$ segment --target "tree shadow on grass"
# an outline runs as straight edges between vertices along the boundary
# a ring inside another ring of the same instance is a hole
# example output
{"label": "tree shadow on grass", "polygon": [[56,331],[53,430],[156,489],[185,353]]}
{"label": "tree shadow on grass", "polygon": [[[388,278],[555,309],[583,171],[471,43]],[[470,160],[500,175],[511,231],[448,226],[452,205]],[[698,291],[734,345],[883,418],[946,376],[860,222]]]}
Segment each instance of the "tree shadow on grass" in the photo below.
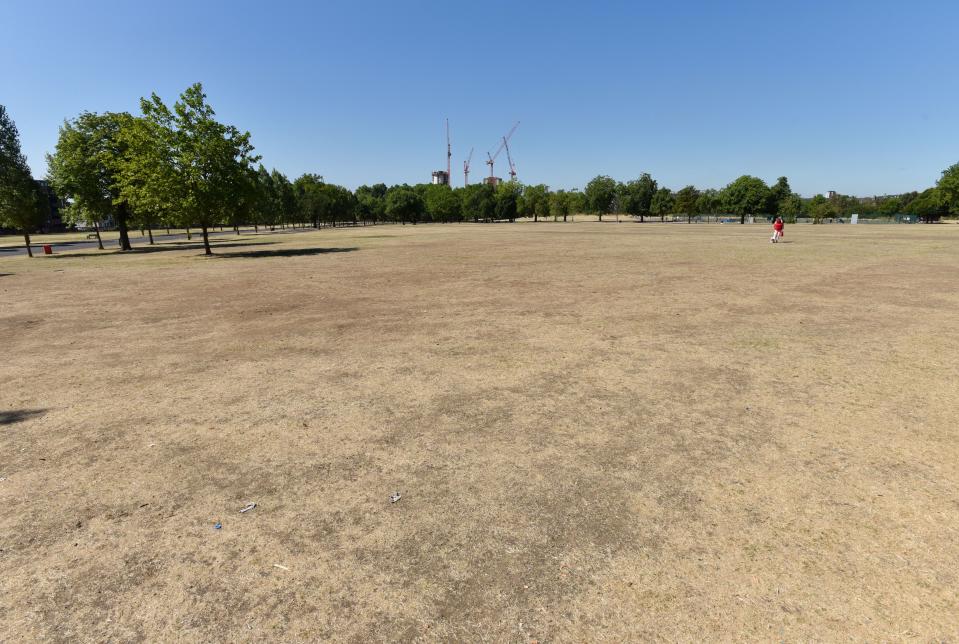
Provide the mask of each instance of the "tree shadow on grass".
{"label": "tree shadow on grass", "polygon": [[6,425],[24,421],[30,418],[44,414],[46,410],[14,410],[10,411],[0,411],[0,425]]}
{"label": "tree shadow on grass", "polygon": [[[151,246],[136,246],[130,251],[123,251],[113,248],[93,253],[55,253],[48,257],[55,258],[90,258],[124,254],[131,255],[160,252],[192,250],[204,251],[204,247],[202,241],[168,242]],[[215,251],[219,248],[244,247],[275,244],[278,242],[264,241],[218,242],[210,241],[211,249]]]}
{"label": "tree shadow on grass", "polygon": [[[202,241],[183,241],[169,242],[162,245],[148,246],[143,246],[134,248],[133,253],[144,253],[168,251],[181,250],[195,250],[204,251],[204,246]],[[265,241],[250,241],[216,242],[211,239],[210,244],[211,250],[215,251],[220,248],[245,247],[277,244],[277,242]]]}
{"label": "tree shadow on grass", "polygon": [[215,256],[226,258],[253,258],[276,257],[291,257],[308,256],[332,253],[339,253],[350,252],[360,250],[356,247],[333,247],[329,248],[303,248],[247,251],[241,252],[215,253]]}

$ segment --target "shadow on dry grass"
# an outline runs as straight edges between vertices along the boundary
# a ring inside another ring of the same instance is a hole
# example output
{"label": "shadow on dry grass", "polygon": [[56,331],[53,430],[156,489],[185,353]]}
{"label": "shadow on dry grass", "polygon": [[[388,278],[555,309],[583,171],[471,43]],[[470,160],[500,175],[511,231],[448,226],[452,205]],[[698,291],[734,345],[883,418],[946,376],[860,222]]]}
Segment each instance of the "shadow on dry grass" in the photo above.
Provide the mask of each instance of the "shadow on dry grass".
{"label": "shadow on dry grass", "polygon": [[41,410],[22,410],[0,411],[0,425],[7,425],[25,421],[33,417],[44,414],[46,410]]}
{"label": "shadow on dry grass", "polygon": [[[108,255],[131,255],[173,251],[196,250],[203,252],[204,248],[202,241],[186,241],[168,242],[151,246],[138,246],[129,251],[124,251],[114,248],[107,249],[92,253],[56,253],[48,257],[55,258],[85,258],[102,257]],[[261,241],[215,242],[211,240],[210,246],[215,251],[220,248],[243,247],[267,245],[271,245],[278,242]]]}
{"label": "shadow on dry grass", "polygon": [[322,254],[350,252],[360,250],[356,247],[333,247],[329,248],[297,248],[291,249],[259,250],[224,253],[215,253],[216,256],[226,258],[253,258],[276,257],[292,257],[318,255]]}

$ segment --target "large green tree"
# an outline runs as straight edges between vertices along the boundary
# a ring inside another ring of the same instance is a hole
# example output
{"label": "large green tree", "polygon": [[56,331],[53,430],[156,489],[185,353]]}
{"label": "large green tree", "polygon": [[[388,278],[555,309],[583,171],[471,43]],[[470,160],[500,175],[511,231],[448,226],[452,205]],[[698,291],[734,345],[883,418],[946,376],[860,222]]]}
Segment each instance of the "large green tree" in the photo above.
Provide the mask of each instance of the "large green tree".
{"label": "large green tree", "polygon": [[941,201],[951,214],[959,214],[959,162],[944,170],[936,185]]}
{"label": "large green tree", "polygon": [[44,224],[49,215],[49,198],[42,186],[33,179],[25,157],[22,153],[18,132],[14,123],[4,106],[0,105],[0,225],[19,230],[23,234],[28,256],[33,256],[29,234]]}
{"label": "large green tree", "polygon": [[65,122],[61,128],[54,154],[48,155],[49,181],[59,196],[73,201],[81,211],[88,213],[97,220],[113,219],[119,232],[119,242],[121,250],[131,250],[128,229],[132,213],[129,201],[124,194],[120,175],[126,163],[129,150],[124,130],[134,125],[134,119],[130,114],[109,112],[101,114],[85,112],[73,120]]}
{"label": "large green tree", "polygon": [[943,189],[939,186],[923,191],[917,198],[911,201],[908,207],[908,212],[916,216],[921,220],[927,222],[934,222],[950,214],[950,210],[949,197]]}
{"label": "large green tree", "polygon": [[688,185],[676,192],[674,202],[674,208],[675,212],[687,215],[687,223],[691,223],[692,217],[699,213],[699,201],[700,193],[693,185]]}
{"label": "large green tree", "polygon": [[428,217],[433,221],[447,223],[458,220],[461,216],[461,200],[449,185],[435,185],[431,184],[426,186],[425,196],[424,200]]}
{"label": "large green tree", "polygon": [[641,223],[651,212],[653,198],[658,189],[658,184],[649,173],[642,173],[639,179],[633,180],[619,186],[620,202],[623,211],[632,216],[640,216]]}
{"label": "large green tree", "polygon": [[[177,209],[183,203],[184,195],[176,173],[172,158],[173,145],[170,113],[166,111],[155,118],[142,117],[130,119],[118,134],[126,152],[119,160],[115,181],[121,197],[131,206],[135,222],[150,231],[150,243],[153,244],[152,228],[156,225],[175,225],[178,215]],[[154,103],[141,99],[141,111],[148,115],[154,108]]]}
{"label": "large green tree", "polygon": [[840,214],[835,203],[820,194],[815,196],[809,200],[806,208],[811,216],[814,224],[821,224],[824,219],[836,217]]}
{"label": "large green tree", "polygon": [[747,175],[743,175],[725,187],[721,194],[722,205],[729,211],[740,216],[743,225],[747,216],[753,216],[768,212],[770,207],[769,202],[769,189],[761,179]]}
{"label": "large green tree", "polygon": [[780,204],[793,194],[787,178],[783,176],[778,178],[776,183],[769,188],[768,206],[771,214],[781,214],[779,211]]}
{"label": "large green tree", "polygon": [[283,223],[293,223],[297,216],[298,211],[295,191],[292,184],[285,175],[274,168],[271,172],[271,180],[273,195],[280,220]]}
{"label": "large green tree", "polygon": [[425,205],[422,199],[413,188],[407,185],[393,187],[388,193],[386,199],[386,213],[395,221],[399,221],[404,224],[409,220],[414,226],[425,211]]}
{"label": "large green tree", "polygon": [[154,94],[149,101],[141,101],[145,118],[153,122],[154,127],[168,129],[165,138],[169,147],[166,161],[177,185],[178,202],[174,209],[183,225],[198,225],[202,231],[205,255],[212,255],[208,233],[208,229],[217,223],[228,220],[231,210],[242,208],[251,191],[252,165],[260,158],[254,155],[249,133],[238,130],[235,126],[222,124],[215,119],[215,111],[207,102],[201,84],[197,83],[186,89],[171,110]]}
{"label": "large green tree", "polygon": [[662,222],[666,215],[672,213],[674,208],[674,200],[671,189],[664,187],[658,189],[653,197],[650,210],[651,214],[660,216]]}
{"label": "large green tree", "polygon": [[532,216],[536,223],[540,217],[546,217],[550,211],[550,193],[548,188],[545,184],[527,185],[523,190],[522,198],[523,200],[523,216],[527,217]]}
{"label": "large green tree", "polygon": [[781,217],[788,223],[795,223],[797,217],[801,214],[803,207],[803,202],[797,193],[792,193],[779,201],[776,214]]}
{"label": "large green tree", "polygon": [[385,215],[385,200],[387,191],[387,187],[383,183],[379,183],[372,186],[364,185],[357,188],[355,192],[355,196],[357,200],[357,211],[365,221],[371,221],[375,223],[384,219]]}
{"label": "large green tree", "polygon": [[697,200],[697,204],[696,208],[698,213],[708,215],[717,213],[721,207],[721,201],[719,192],[714,189],[710,188],[702,190]]}
{"label": "large green tree", "polygon": [[[256,179],[255,191],[256,195],[254,225],[261,223],[273,230],[282,222],[282,208],[279,193],[274,184],[272,175],[261,163],[255,171]],[[300,195],[296,183],[294,183],[294,195],[297,200],[297,207],[301,208]],[[301,211],[304,220],[311,221],[311,217],[305,216]],[[318,179],[322,184],[322,176]]]}
{"label": "large green tree", "polygon": [[[308,173],[300,176],[292,183],[300,218],[310,222],[316,228],[320,228],[320,223],[328,220],[332,211],[332,205],[329,193],[324,190],[325,183],[322,176]],[[269,187],[265,189],[270,206],[270,212],[279,212],[279,205],[272,202],[279,200],[274,196],[272,178],[261,169],[260,174],[262,184]]]}
{"label": "large green tree", "polygon": [[550,213],[553,217],[555,222],[562,215],[563,221],[566,222],[570,211],[570,198],[569,193],[565,190],[557,190],[549,194],[549,203]]}
{"label": "large green tree", "polygon": [[494,187],[484,182],[479,184],[472,184],[464,188],[462,199],[464,216],[470,217],[476,222],[480,220],[487,221],[491,221],[495,215],[495,191]]}
{"label": "large green tree", "polygon": [[7,227],[19,230],[23,234],[28,256],[33,257],[29,234],[45,223],[49,213],[49,199],[38,182],[33,179],[25,157],[22,153],[18,131],[5,106],[0,105],[0,227]]}
{"label": "large green tree", "polygon": [[591,180],[587,185],[585,189],[586,202],[589,212],[599,216],[599,221],[602,221],[603,216],[612,212],[616,204],[618,186],[615,180],[608,176],[600,175]]}
{"label": "large green tree", "polygon": [[568,192],[569,207],[569,211],[575,222],[575,214],[580,213],[585,213],[588,209],[586,195],[577,189],[573,189]]}
{"label": "large green tree", "polygon": [[500,220],[505,219],[514,222],[518,215],[518,209],[519,199],[522,193],[522,186],[517,180],[511,180],[502,182],[496,186],[495,195],[495,217]]}

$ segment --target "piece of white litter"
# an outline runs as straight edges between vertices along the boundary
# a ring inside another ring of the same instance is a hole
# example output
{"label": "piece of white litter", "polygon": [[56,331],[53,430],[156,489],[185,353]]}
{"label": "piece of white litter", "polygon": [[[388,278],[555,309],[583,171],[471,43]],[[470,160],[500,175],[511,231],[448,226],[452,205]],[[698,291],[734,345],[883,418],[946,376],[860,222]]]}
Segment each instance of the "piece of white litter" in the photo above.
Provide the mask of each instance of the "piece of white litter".
{"label": "piece of white litter", "polygon": [[401,499],[402,497],[400,493],[398,492],[394,492],[390,497],[390,501],[391,503],[395,503]]}
{"label": "piece of white litter", "polygon": [[256,502],[248,504],[246,507],[242,508],[239,512],[244,513],[248,512],[252,510],[256,507]]}
{"label": "piece of white litter", "polygon": [[279,564],[273,564],[274,567],[287,571],[291,570],[289,568]]}

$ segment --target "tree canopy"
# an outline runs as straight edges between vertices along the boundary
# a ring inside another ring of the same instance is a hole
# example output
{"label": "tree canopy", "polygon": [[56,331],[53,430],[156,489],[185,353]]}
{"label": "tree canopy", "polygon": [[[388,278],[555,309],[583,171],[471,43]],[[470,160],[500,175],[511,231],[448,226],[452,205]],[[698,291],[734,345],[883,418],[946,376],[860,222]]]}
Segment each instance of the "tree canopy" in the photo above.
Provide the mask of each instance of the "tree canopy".
{"label": "tree canopy", "polygon": [[658,189],[658,185],[649,173],[642,173],[640,177],[619,186],[619,193],[620,205],[624,213],[634,216],[639,216],[641,221],[651,214],[653,198]]}
{"label": "tree canopy", "polygon": [[747,175],[743,175],[724,188],[721,194],[721,199],[723,206],[733,213],[741,216],[741,223],[745,223],[745,217],[764,213],[769,211],[769,190],[765,183],[759,178]]}
{"label": "tree canopy", "polygon": [[[120,249],[131,250],[128,234],[128,225],[131,211],[127,197],[131,189],[124,193],[125,181],[120,177],[129,161],[131,135],[123,133],[125,129],[134,127],[134,118],[128,113],[109,112],[101,114],[85,112],[72,121],[66,121],[61,128],[54,153],[48,156],[49,180],[60,197],[72,200],[78,210],[100,221],[113,219],[119,231]],[[127,170],[134,173],[143,168],[134,167]]]}
{"label": "tree canopy", "polygon": [[959,215],[959,162],[943,171],[942,175],[937,183],[937,188],[941,202],[950,214]]}
{"label": "tree canopy", "polygon": [[397,221],[405,224],[408,221],[415,225],[425,210],[425,205],[421,197],[409,186],[403,185],[389,192],[386,199],[386,212]]}
{"label": "tree canopy", "polygon": [[49,214],[49,203],[46,193],[37,181],[33,179],[25,157],[22,153],[18,131],[5,106],[0,105],[0,226],[6,226],[18,230],[23,234],[28,254],[32,258],[32,250],[30,244],[30,233],[43,224]]}
{"label": "tree canopy", "polygon": [[608,176],[600,175],[590,181],[585,188],[586,204],[589,212],[599,215],[600,222],[603,216],[612,212],[616,203],[618,185],[615,180]]}

